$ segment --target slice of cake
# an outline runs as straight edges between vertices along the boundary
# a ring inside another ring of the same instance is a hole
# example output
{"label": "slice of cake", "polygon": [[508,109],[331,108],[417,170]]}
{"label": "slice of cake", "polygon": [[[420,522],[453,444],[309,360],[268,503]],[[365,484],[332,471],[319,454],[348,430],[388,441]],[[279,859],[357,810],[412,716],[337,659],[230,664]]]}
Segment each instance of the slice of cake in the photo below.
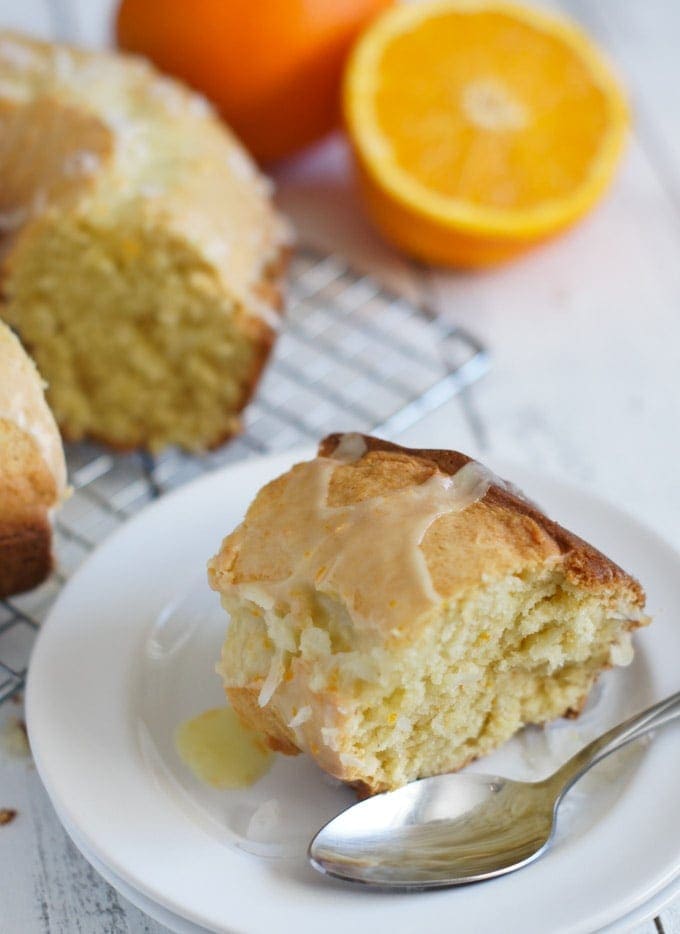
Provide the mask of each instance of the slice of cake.
{"label": "slice of cake", "polygon": [[457,769],[502,744],[523,725],[578,714],[599,674],[611,665],[628,663],[632,657],[630,630],[647,623],[641,585],[593,547],[556,524],[514,488],[463,454],[451,451],[411,450],[362,435],[333,435],[325,439],[315,460],[297,465],[259,491],[244,520],[209,564],[209,579],[231,618],[220,667],[229,700],[244,721],[265,733],[271,746],[287,753],[308,752],[325,771],[370,793],[396,787],[414,779]]}
{"label": "slice of cake", "polygon": [[61,500],[65,493],[66,473],[63,450],[58,430],[45,400],[43,383],[34,365],[11,330],[0,322],[0,598],[32,588],[42,582],[52,568],[52,532],[49,513]]}

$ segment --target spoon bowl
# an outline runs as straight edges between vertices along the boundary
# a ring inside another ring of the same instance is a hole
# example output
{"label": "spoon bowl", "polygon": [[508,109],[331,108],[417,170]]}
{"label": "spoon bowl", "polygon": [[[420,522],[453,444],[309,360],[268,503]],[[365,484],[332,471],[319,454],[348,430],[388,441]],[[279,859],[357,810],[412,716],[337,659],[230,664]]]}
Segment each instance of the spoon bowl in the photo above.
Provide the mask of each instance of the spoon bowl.
{"label": "spoon bowl", "polygon": [[398,789],[361,802],[343,812],[322,829],[310,846],[310,860],[315,868],[329,875],[374,886],[415,890],[461,884],[481,880],[513,870],[537,858],[549,843],[554,830],[555,795],[548,783],[521,783],[497,776],[466,773],[444,775],[420,780]]}

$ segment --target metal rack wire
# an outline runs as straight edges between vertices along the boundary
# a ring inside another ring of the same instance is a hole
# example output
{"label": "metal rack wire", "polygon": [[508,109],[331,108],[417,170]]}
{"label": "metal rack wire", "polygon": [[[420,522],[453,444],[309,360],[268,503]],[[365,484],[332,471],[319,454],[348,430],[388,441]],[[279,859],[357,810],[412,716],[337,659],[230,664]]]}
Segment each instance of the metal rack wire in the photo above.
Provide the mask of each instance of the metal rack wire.
{"label": "metal rack wire", "polygon": [[388,438],[407,428],[483,375],[489,368],[488,354],[478,341],[466,331],[384,289],[375,279],[358,274],[339,257],[301,249],[292,261],[286,322],[257,395],[246,412],[244,433],[217,451],[196,457],[173,449],[155,457],[142,453],[118,455],[92,444],[71,445],[66,452],[73,495],[59,512],[55,527],[56,572],[37,590],[0,602],[0,703],[22,689],[35,633],[62,586],[87,556],[112,531],[151,500],[205,472],[249,456],[283,450],[316,439],[333,430],[369,430]]}

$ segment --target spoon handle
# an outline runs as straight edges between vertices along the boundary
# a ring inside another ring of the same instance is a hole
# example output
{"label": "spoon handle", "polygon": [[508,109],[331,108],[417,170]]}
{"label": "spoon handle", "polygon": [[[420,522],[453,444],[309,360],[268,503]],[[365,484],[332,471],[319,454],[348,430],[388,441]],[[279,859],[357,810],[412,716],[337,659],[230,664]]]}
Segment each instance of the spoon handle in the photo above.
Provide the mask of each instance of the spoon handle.
{"label": "spoon handle", "polygon": [[676,718],[680,717],[680,693],[679,691],[609,730],[588,744],[571,758],[546,781],[560,787],[560,797],[594,765],[610,754],[619,750],[632,741]]}

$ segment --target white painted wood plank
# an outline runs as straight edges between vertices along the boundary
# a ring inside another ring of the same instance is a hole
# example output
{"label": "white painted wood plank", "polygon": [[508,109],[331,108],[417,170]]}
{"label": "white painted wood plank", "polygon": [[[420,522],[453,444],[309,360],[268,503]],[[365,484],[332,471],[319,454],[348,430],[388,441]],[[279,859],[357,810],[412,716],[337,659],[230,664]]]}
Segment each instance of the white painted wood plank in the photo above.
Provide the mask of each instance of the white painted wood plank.
{"label": "white painted wood plank", "polygon": [[680,898],[661,912],[660,919],[663,934],[680,934]]}
{"label": "white painted wood plank", "polygon": [[[65,0],[73,11],[77,26],[74,41],[89,47],[103,48],[113,44],[113,19],[115,12],[119,5],[118,0]],[[159,5],[159,15],[163,15]]]}
{"label": "white painted wood plank", "polygon": [[0,26],[4,29],[9,29],[32,34],[45,39],[51,39],[53,35],[53,24],[48,0],[27,0],[27,2],[17,3],[10,0],[3,0],[0,4]]}
{"label": "white painted wood plank", "polygon": [[659,929],[653,919],[635,926],[630,930],[629,934],[660,934]]}
{"label": "white painted wood plank", "polygon": [[17,811],[13,822],[0,827],[0,930],[9,934],[144,934],[161,934],[165,929],[149,919],[110,887],[83,858],[65,833],[46,795],[30,756],[9,748],[14,731],[7,728],[24,717],[22,707],[10,703],[0,707],[0,807]]}
{"label": "white painted wood plank", "polygon": [[654,920],[651,920],[638,925],[630,929],[630,934],[661,934]]}
{"label": "white painted wood plank", "polygon": [[667,191],[680,213],[680,99],[678,94],[680,33],[680,4],[673,0],[657,0],[653,3],[641,3],[637,0],[600,0],[596,4],[585,0],[568,0],[568,4],[596,38],[606,45],[618,65],[631,97],[633,117],[638,137],[667,187]]}

